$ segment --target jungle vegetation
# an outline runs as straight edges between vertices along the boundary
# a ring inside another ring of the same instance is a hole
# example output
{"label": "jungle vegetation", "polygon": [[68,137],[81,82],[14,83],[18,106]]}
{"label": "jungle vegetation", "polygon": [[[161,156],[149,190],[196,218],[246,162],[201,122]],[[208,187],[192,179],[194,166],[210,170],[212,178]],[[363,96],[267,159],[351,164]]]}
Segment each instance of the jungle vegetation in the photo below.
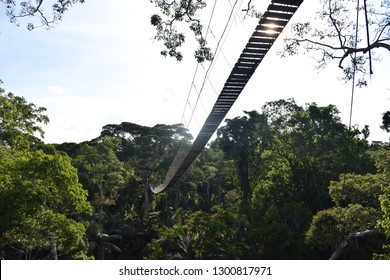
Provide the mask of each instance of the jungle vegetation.
{"label": "jungle vegetation", "polygon": [[180,145],[191,144],[192,137],[182,124],[160,124],[150,127],[128,122],[105,125],[97,138],[81,143],[46,144],[41,140],[44,133],[42,125],[49,121],[44,108],[36,106],[23,98],[1,89],[0,101],[0,257],[7,259],[284,259],[389,259],[390,217],[390,152],[388,144],[370,144],[367,139],[369,128],[348,127],[341,122],[337,108],[332,105],[322,107],[314,103],[299,105],[292,99],[267,102],[257,111],[244,112],[243,116],[226,120],[214,139],[202,152],[177,185],[160,194],[152,194],[149,189],[150,184],[160,184]]}

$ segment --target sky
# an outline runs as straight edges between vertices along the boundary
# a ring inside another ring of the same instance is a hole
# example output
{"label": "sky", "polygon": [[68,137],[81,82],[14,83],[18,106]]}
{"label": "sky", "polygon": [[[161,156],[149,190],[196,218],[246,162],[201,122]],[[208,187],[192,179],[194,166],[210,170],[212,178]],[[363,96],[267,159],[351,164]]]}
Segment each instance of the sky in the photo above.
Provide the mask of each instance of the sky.
{"label": "sky", "polygon": [[[195,44],[189,35],[183,50],[184,58],[181,62],[161,56],[162,43],[154,40],[154,30],[150,23],[150,17],[157,9],[147,0],[132,1],[124,0],[88,0],[83,4],[78,4],[70,9],[52,30],[38,29],[29,32],[22,23],[20,27],[9,23],[2,6],[0,10],[0,78],[6,91],[25,97],[27,101],[46,108],[51,122],[45,127],[45,143],[80,142],[90,140],[100,135],[102,127],[107,124],[118,124],[125,121],[145,125],[184,123],[195,137],[203,124],[231,70],[257,24],[255,19],[244,19],[241,10],[245,5],[246,0],[239,0],[227,31],[221,41],[220,49],[206,79],[204,70],[210,67],[208,63],[198,66],[193,56]],[[292,98],[300,105],[313,102],[320,106],[337,105],[343,122],[348,124],[351,98],[351,84],[339,80],[343,73],[337,66],[337,62],[329,64],[325,70],[317,70],[313,58],[302,55],[284,58],[277,55],[282,48],[282,34],[264,59],[228,114],[227,119],[243,115],[243,111],[258,110],[268,101]],[[374,62],[374,74],[368,81],[368,87],[355,89],[352,123],[362,128],[367,124],[371,131],[370,140],[388,141],[390,135],[379,128],[382,114],[390,108],[390,53],[378,52],[381,57],[381,62]],[[219,0],[211,22],[208,40],[210,46],[215,48],[227,21],[232,7],[233,0]],[[306,0],[292,18],[292,22],[307,21],[314,13],[314,6],[317,1]],[[213,1],[209,0],[209,6],[201,13],[205,25],[209,22]],[[204,80],[205,82],[192,122],[187,124]],[[258,8],[265,10],[270,0],[256,0]]]}

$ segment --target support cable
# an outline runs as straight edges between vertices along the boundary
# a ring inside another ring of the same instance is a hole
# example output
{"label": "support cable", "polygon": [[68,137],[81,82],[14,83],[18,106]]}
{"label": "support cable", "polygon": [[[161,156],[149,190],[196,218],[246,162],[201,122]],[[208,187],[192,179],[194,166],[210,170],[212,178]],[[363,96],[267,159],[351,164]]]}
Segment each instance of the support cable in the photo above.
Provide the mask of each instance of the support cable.
{"label": "support cable", "polygon": [[[195,103],[194,109],[191,114],[189,122],[190,124],[192,120],[194,114],[201,95],[203,92],[204,87],[209,73],[213,65],[215,60],[213,60],[210,64],[204,76],[204,78],[199,92]],[[221,36],[217,44],[216,49],[217,51],[224,36],[228,26],[230,22],[238,0],[236,0],[233,6],[227,22],[225,26]]]}
{"label": "support cable", "polygon": [[368,18],[367,5],[366,0],[364,0],[364,9],[365,13],[366,27],[366,31],[367,41],[369,56],[369,60],[370,76],[373,74],[372,65],[372,58],[370,44],[369,24]]}
{"label": "support cable", "polygon": [[[194,82],[197,75],[198,68],[200,63],[197,63],[191,84],[187,97],[187,98],[183,111],[181,119],[181,122],[186,119],[185,118],[184,116],[186,111],[187,105],[189,105],[189,100],[193,86],[195,86]],[[205,40],[207,39],[208,33],[211,29],[210,28],[211,24],[214,14],[216,6],[218,0],[215,0],[214,3],[209,20],[205,35]],[[190,123],[190,121],[187,126],[188,129],[188,127]]]}
{"label": "support cable", "polygon": [[238,97],[277,38],[304,0],[273,0],[264,14],[241,54],[230,74],[221,92],[210,113],[193,143],[188,149],[180,149],[167,172],[164,182],[158,186],[151,186],[152,193],[158,193],[175,185],[193,162],[206,145]]}
{"label": "support cable", "polygon": [[[357,52],[355,52],[352,60],[353,66],[352,86],[351,93],[350,113],[349,120],[349,129],[351,132],[352,122],[353,107],[354,99],[355,86],[356,66]],[[356,49],[357,47],[358,36],[359,16],[359,10],[360,2],[361,1],[357,0],[357,12],[356,19],[355,38],[355,44],[354,48]]]}

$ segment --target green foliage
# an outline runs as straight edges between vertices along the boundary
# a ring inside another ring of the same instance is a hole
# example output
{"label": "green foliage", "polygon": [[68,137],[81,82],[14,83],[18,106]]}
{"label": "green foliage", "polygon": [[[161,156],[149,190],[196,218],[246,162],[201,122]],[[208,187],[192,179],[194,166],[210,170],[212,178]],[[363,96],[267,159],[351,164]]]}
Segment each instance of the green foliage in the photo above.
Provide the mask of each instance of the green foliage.
{"label": "green foliage", "polygon": [[[26,258],[31,258],[30,254],[35,250],[50,250],[54,241],[62,259],[71,259],[78,258],[85,259],[86,257],[85,251],[86,247],[85,233],[86,229],[85,225],[68,218],[63,214],[48,210],[43,209],[32,214],[24,216],[22,220],[15,222],[12,228],[5,232],[1,240],[2,245],[6,244],[18,248],[26,254]],[[49,239],[54,237],[54,240]]]}
{"label": "green foliage", "polygon": [[41,123],[46,124],[50,121],[47,116],[42,113],[47,110],[42,107],[37,107],[33,104],[28,102],[22,97],[16,96],[11,93],[5,94],[3,89],[0,87],[0,144],[7,145],[13,147],[28,147],[32,141],[38,141],[35,138],[35,134],[43,138],[44,132],[40,125]]}
{"label": "green foliage", "polygon": [[99,139],[98,143],[85,143],[81,145],[79,150],[73,161],[78,170],[78,174],[80,181],[85,189],[88,190],[89,199],[95,207],[95,212],[100,212],[100,215],[103,215],[103,206],[115,205],[117,201],[120,191],[126,187],[134,175],[134,171],[117,158],[116,153],[120,148],[120,141],[113,139],[106,138]]}
{"label": "green foliage", "polygon": [[144,187],[144,220],[148,221],[150,206],[149,191],[151,184],[156,184],[162,182],[169,165],[172,161],[181,144],[185,146],[192,137],[187,130],[182,124],[170,125],[165,125],[159,124],[152,127],[141,126],[133,123],[124,122],[118,125],[112,124],[104,126],[100,137],[109,137],[121,140],[121,148],[118,154],[118,158],[126,163],[135,170],[135,174]]}
{"label": "green foliage", "polygon": [[383,114],[382,119],[382,125],[380,127],[387,132],[390,132],[390,111],[387,111]]}
{"label": "green foliage", "polygon": [[[42,114],[46,109],[27,102],[23,97],[16,96],[11,93],[4,95],[4,90],[0,89],[0,231],[0,249],[4,251],[7,258],[48,258],[54,245],[57,249],[61,258],[86,258],[86,242],[85,238],[86,224],[81,222],[82,218],[91,214],[91,207],[87,200],[87,192],[82,187],[78,180],[77,171],[71,164],[71,159],[63,153],[57,151],[50,145],[45,146],[33,136],[38,132],[42,138],[44,133],[39,124],[49,122],[48,117]],[[40,144],[32,149],[32,144]]]}
{"label": "green foliage", "polygon": [[259,209],[253,210],[251,227],[249,228],[248,241],[251,245],[251,249],[248,253],[250,258],[257,259],[306,259],[314,257],[305,244],[304,233],[310,220],[311,213],[302,202],[282,202],[281,206],[270,204],[270,206],[262,210]]}
{"label": "green foliage", "polygon": [[179,61],[183,59],[183,55],[179,49],[185,41],[185,37],[184,32],[180,32],[177,28],[179,22],[185,21],[189,28],[193,33],[198,44],[198,48],[195,52],[195,58],[200,63],[206,60],[213,60],[213,55],[210,49],[207,45],[206,41],[202,34],[203,28],[198,12],[206,6],[206,1],[202,0],[189,1],[187,0],[177,0],[173,1],[161,0],[151,0],[160,10],[162,14],[155,14],[151,16],[151,23],[156,29],[155,39],[159,41],[163,41],[165,49],[160,53],[164,56],[168,55],[175,58]]}
{"label": "green foliage", "polygon": [[382,191],[381,188],[383,184],[383,176],[379,174],[372,175],[372,174],[361,175],[353,174],[344,174],[340,176],[339,181],[331,181],[329,189],[330,196],[335,204],[339,207],[345,207],[351,204],[359,204],[365,207],[371,207],[377,209],[381,208],[380,207],[378,198]]}
{"label": "green foliage", "polygon": [[[336,206],[326,210],[320,211],[313,217],[310,228],[307,233],[307,237],[308,241],[323,249],[325,248],[334,251],[334,255],[338,256],[348,244],[351,238],[363,237],[372,243],[383,244],[383,250],[386,246],[386,242],[380,238],[382,230],[386,232],[383,227],[378,227],[378,223],[381,225],[386,224],[386,207],[383,207],[382,202],[389,185],[382,168],[386,165],[386,159],[388,156],[384,150],[380,150],[372,153],[377,162],[378,174],[372,174],[368,173],[364,175],[350,174],[342,174],[338,181],[330,181],[329,193]],[[378,257],[379,255],[386,256],[381,253],[375,253],[375,249],[367,245],[366,251],[370,254],[374,253]]]}
{"label": "green foliage", "polygon": [[121,253],[121,249],[115,244],[122,240],[122,236],[117,234],[112,234],[112,235],[105,233],[102,224],[95,222],[91,222],[87,232],[88,236],[89,246],[89,254],[94,256],[94,258],[102,260],[107,259],[107,257],[111,259],[113,253]]}
{"label": "green foliage", "polygon": [[387,185],[383,187],[383,192],[381,196],[380,197],[381,208],[383,212],[384,213],[383,218],[380,223],[381,226],[388,237],[389,239],[390,237],[390,189],[389,185]]}
{"label": "green foliage", "polygon": [[308,241],[322,248],[329,248],[334,251],[341,243],[344,240],[351,234],[369,229],[374,229],[378,220],[381,218],[381,213],[376,209],[368,207],[364,207],[358,204],[351,204],[346,207],[334,207],[330,209],[320,211],[314,216],[310,227],[306,234]]}
{"label": "green foliage", "polygon": [[129,162],[135,169],[137,176],[144,178],[151,175],[151,170],[156,169],[161,165],[166,164],[166,161],[171,161],[180,144],[189,141],[192,137],[188,132],[181,124],[173,125],[157,125],[153,127],[148,127],[126,122],[124,122],[118,125],[113,124],[104,126],[101,134],[101,138],[107,136],[121,140],[121,149],[118,153],[118,157],[120,160]]}
{"label": "green foliage", "polygon": [[0,145],[1,160],[7,163],[2,166],[0,177],[0,201],[2,206],[0,210],[0,231],[3,236],[0,242],[0,247],[7,250],[21,247],[27,258],[31,257],[32,250],[48,249],[48,237],[50,233],[56,241],[60,252],[60,256],[66,258],[83,257],[86,250],[84,236],[86,228],[82,223],[76,221],[83,216],[91,214],[91,207],[86,200],[87,193],[78,182],[77,172],[75,168],[71,166],[70,158],[60,153],[46,154],[40,150],[32,152],[14,150]]}
{"label": "green foliage", "polygon": [[252,198],[253,210],[261,214],[268,208],[273,206],[280,207],[288,200],[293,198],[297,191],[292,182],[292,170],[285,160],[272,151],[265,151],[262,156],[262,173],[258,183],[254,190]]}
{"label": "green foliage", "polygon": [[218,143],[226,158],[234,161],[236,165],[238,177],[243,198],[242,199],[242,209],[244,213],[247,213],[250,207],[250,199],[252,192],[252,188],[250,185],[250,172],[252,160],[256,153],[265,148],[259,146],[265,142],[267,135],[263,133],[259,133],[260,127],[266,125],[264,116],[260,115],[255,111],[251,112],[245,112],[249,117],[246,116],[242,117],[237,117],[231,120],[227,120],[225,126],[220,128],[217,133],[218,137]]}
{"label": "green foliage", "polygon": [[383,213],[383,218],[380,222],[380,226],[386,234],[389,239],[390,237],[390,152],[387,148],[383,148],[377,152],[374,156],[376,160],[378,171],[383,175],[382,193],[379,198],[380,204],[381,209]]}
{"label": "green foliage", "polygon": [[159,237],[148,244],[148,259],[235,259],[240,257],[246,246],[240,240],[240,235],[246,223],[245,221],[225,210],[220,210],[213,214],[210,214],[200,211],[195,212],[188,217],[185,224],[176,224],[170,228],[163,227],[158,229]]}
{"label": "green foliage", "polygon": [[[161,183],[180,145],[191,145],[191,136],[181,124],[148,127],[126,122],[104,126],[100,137],[80,144],[66,143],[53,147],[34,140],[33,134],[43,132],[39,124],[48,119],[42,115],[43,109],[12,95],[2,96],[4,112],[2,116],[2,141],[0,145],[0,248],[7,258],[47,259],[53,257],[56,248],[61,259],[75,259],[83,258],[106,259],[301,259],[328,258],[333,251],[342,252],[349,258],[387,258],[385,234],[390,235],[389,151],[386,147],[371,149],[365,139],[369,132],[367,128],[350,130],[341,122],[337,108],[332,105],[321,107],[314,103],[299,107],[293,99],[269,102],[264,105],[261,112],[245,112],[244,116],[228,120],[218,131],[217,139],[204,149],[176,186],[159,195],[152,195],[149,189],[151,185]],[[354,238],[357,245],[354,252],[349,245]],[[157,23],[162,20],[157,16],[152,19]]]}
{"label": "green foliage", "polygon": [[336,180],[340,174],[349,171],[362,173],[375,171],[373,162],[364,151],[364,142],[355,137],[360,131],[355,131],[352,135],[346,126],[341,123],[338,110],[335,106],[318,107],[315,103],[308,104],[303,108],[295,104],[294,100],[278,100],[280,101],[266,103],[263,110],[269,121],[271,128],[276,134],[273,146],[274,151],[288,163],[292,171],[292,183],[300,197],[313,212],[331,206],[327,188],[331,180]]}

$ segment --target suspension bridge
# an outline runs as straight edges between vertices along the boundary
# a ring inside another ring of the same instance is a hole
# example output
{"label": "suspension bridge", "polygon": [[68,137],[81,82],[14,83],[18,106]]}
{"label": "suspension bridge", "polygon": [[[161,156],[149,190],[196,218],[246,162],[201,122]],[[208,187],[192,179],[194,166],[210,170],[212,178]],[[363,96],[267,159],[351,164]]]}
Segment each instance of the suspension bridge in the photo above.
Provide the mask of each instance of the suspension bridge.
{"label": "suspension bridge", "polygon": [[175,185],[183,175],[206,145],[225,117],[234,103],[241,93],[259,65],[276,40],[304,0],[273,0],[259,21],[257,26],[248,41],[226,81],[211,111],[205,121],[200,131],[191,146],[181,148],[176,155],[166,175],[163,183],[157,186],[151,186],[152,193],[159,193]]}

